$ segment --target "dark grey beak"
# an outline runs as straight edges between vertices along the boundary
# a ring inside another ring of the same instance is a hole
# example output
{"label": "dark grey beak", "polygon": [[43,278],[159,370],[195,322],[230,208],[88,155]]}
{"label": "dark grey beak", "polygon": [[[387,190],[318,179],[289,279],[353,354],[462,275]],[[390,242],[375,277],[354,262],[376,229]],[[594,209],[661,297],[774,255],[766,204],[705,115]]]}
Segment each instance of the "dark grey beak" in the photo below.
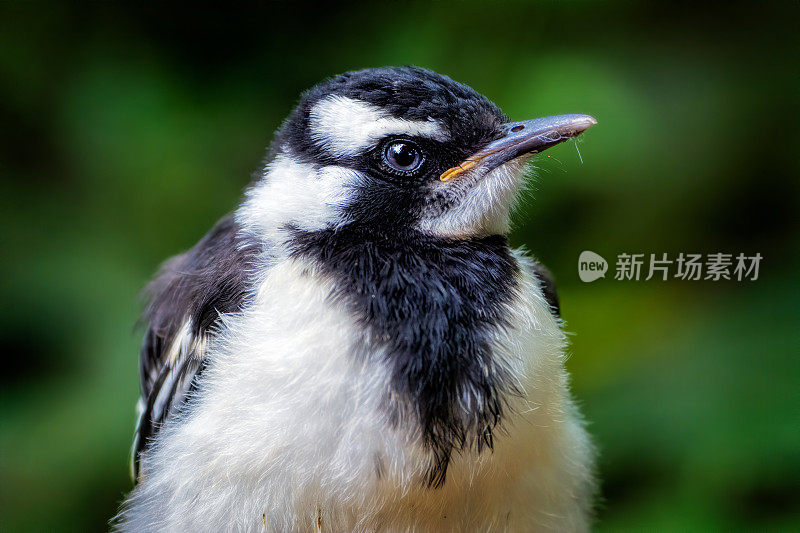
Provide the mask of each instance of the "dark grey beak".
{"label": "dark grey beak", "polygon": [[478,152],[457,166],[446,171],[439,177],[443,181],[448,181],[460,174],[478,165],[487,172],[505,163],[523,155],[537,153],[578,135],[598,122],[590,115],[574,114],[568,114],[534,119],[525,121],[513,122],[504,125],[505,135],[489,144]]}

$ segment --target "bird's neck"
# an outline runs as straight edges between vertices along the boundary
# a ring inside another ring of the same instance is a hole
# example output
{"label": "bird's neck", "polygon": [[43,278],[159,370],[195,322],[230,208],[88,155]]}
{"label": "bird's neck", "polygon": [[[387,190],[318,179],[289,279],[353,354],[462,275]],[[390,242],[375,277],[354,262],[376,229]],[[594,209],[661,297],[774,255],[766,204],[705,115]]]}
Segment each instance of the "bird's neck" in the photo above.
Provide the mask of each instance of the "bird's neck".
{"label": "bird's neck", "polygon": [[481,238],[447,239],[411,232],[389,234],[362,228],[346,228],[311,232],[296,230],[290,243],[292,254],[334,280],[335,291],[358,321],[366,326],[381,345],[375,353],[389,354],[386,360],[375,363],[391,365],[393,395],[400,399],[389,414],[396,420],[415,420],[424,443],[433,453],[430,476],[431,484],[441,483],[452,451],[473,445],[478,449],[492,445],[492,429],[502,420],[505,396],[512,391],[511,381],[493,354],[493,340],[506,322],[506,312],[518,282],[518,268],[504,236],[496,235]]}

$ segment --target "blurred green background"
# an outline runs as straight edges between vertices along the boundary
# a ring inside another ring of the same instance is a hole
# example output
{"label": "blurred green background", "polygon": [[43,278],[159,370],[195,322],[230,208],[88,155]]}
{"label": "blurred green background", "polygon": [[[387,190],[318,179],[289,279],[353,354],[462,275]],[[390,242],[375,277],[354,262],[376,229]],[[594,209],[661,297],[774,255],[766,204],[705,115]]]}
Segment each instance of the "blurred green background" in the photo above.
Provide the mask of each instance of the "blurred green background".
{"label": "blurred green background", "polygon": [[[687,3],[571,2],[454,3],[266,4],[253,11],[93,3],[3,3],[0,7],[0,341],[4,354],[0,416],[0,528],[4,530],[102,531],[130,484],[127,465],[137,393],[138,291],[164,258],[188,248],[237,203],[271,136],[302,90],[326,76],[352,68],[417,63],[476,87],[516,120],[556,113],[592,113],[600,122],[578,143],[568,142],[540,156],[536,180],[518,218],[512,242],[526,246],[555,272],[573,345],[570,363],[575,390],[599,449],[603,497],[596,526],[599,531],[799,530],[800,526],[800,334],[798,134],[798,2],[704,6]],[[757,282],[615,281],[612,275],[588,285],[577,279],[577,255],[588,248],[613,261],[618,253],[741,252],[764,256]]]}

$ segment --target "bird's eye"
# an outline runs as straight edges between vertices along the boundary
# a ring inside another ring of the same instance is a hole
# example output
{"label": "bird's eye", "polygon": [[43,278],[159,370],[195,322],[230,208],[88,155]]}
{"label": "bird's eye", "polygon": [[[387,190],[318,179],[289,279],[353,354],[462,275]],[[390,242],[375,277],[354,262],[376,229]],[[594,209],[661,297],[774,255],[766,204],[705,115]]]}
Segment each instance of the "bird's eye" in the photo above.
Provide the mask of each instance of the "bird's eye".
{"label": "bird's eye", "polygon": [[390,143],[385,147],[384,154],[384,160],[389,167],[404,174],[413,172],[421,166],[423,159],[422,152],[416,145],[409,141],[403,140],[399,140]]}

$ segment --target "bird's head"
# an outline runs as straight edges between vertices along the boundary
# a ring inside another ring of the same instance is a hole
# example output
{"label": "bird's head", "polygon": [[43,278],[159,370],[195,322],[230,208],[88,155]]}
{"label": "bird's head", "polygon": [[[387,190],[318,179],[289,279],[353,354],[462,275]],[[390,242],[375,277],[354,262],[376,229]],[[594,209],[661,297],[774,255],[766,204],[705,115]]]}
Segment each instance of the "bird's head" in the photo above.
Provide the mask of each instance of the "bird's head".
{"label": "bird's head", "polygon": [[446,237],[481,236],[508,232],[510,210],[523,179],[524,164],[532,155],[581,133],[597,122],[589,115],[563,115],[511,123],[498,107],[471,88],[432,71],[415,67],[387,67],[350,72],[328,79],[305,93],[276,135],[266,163],[247,192],[247,199],[237,215],[241,224],[267,240],[281,239],[281,232],[289,228],[312,231],[356,225],[386,233],[415,230]]}

